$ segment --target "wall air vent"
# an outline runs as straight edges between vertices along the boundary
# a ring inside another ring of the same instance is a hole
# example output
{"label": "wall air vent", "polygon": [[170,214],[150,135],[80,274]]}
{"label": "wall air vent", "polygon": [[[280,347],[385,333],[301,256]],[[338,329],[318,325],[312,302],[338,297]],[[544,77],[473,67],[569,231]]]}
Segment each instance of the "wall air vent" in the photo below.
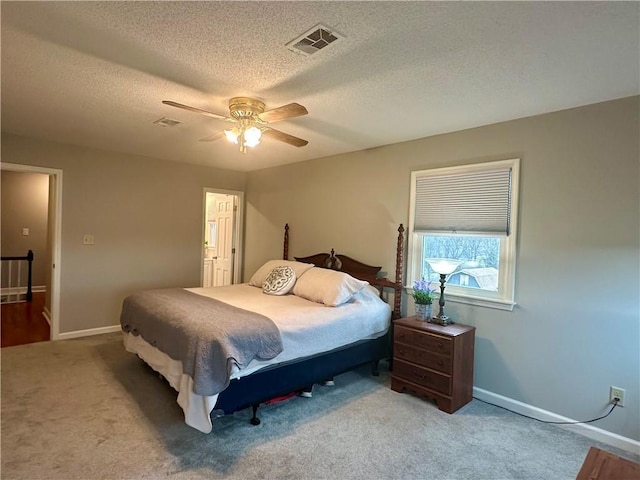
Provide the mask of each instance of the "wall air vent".
{"label": "wall air vent", "polygon": [[164,117],[152,123],[165,127],[173,127],[181,123],[183,122],[181,122]]}
{"label": "wall air vent", "polygon": [[293,52],[307,56],[312,55],[322,49],[344,38],[324,25],[318,25],[285,45],[286,47]]}

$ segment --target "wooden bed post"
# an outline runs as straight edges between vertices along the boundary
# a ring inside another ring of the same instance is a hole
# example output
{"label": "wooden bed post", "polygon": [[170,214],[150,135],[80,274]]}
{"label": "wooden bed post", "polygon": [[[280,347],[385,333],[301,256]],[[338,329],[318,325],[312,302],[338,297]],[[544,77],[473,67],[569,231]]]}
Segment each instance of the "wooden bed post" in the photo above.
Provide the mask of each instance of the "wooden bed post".
{"label": "wooden bed post", "polygon": [[283,256],[283,260],[288,260],[289,240],[289,227],[288,223],[286,223],[284,229],[284,239]]}
{"label": "wooden bed post", "polygon": [[394,299],[394,310],[393,310],[395,318],[401,318],[401,308],[402,286],[403,257],[404,235],[404,229],[403,224],[399,224],[398,233],[396,263],[396,271],[395,282],[398,287],[395,292]]}

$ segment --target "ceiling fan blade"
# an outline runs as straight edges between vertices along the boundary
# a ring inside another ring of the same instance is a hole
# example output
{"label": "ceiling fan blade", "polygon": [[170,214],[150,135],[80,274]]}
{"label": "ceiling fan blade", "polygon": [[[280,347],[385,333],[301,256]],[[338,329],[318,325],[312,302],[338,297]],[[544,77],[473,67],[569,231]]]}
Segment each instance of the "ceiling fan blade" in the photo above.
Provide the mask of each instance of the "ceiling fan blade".
{"label": "ceiling fan blade", "polygon": [[220,132],[215,133],[202,138],[198,141],[203,142],[209,142],[214,141],[224,136],[224,131],[220,131]]}
{"label": "ceiling fan blade", "polygon": [[278,130],[273,129],[267,127],[263,132],[264,135],[271,137],[275,139],[289,144],[296,147],[302,147],[307,145],[308,141],[291,135]]}
{"label": "ceiling fan blade", "polygon": [[171,106],[179,108],[204,115],[218,119],[228,120],[228,117],[214,113],[204,110],[189,106],[178,103],[171,101],[165,100],[161,103]]}
{"label": "ceiling fan blade", "polygon": [[295,103],[291,103],[280,107],[263,112],[258,117],[262,120],[269,123],[287,119],[304,115],[308,114],[307,109],[303,106],[299,104]]}

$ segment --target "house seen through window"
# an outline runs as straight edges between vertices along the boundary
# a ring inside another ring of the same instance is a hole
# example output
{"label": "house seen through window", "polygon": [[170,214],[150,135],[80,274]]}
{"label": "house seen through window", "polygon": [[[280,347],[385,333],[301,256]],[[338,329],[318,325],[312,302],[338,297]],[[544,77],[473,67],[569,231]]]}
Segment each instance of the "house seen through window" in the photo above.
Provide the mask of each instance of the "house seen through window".
{"label": "house seen through window", "polygon": [[[422,235],[424,258],[450,258],[464,261],[447,280],[447,286],[457,285],[496,292],[498,291],[499,277],[500,247],[501,239],[497,237],[487,237],[472,235],[426,235]],[[425,261],[423,271],[425,279],[435,282],[439,282],[439,275],[430,268],[429,264]]]}

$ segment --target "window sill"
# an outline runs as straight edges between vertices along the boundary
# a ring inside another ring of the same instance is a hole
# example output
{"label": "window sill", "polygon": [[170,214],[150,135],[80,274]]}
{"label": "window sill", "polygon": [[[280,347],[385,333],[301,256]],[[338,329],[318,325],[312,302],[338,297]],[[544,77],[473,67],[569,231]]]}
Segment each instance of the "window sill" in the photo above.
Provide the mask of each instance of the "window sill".
{"label": "window sill", "polygon": [[[515,302],[481,297],[477,297],[466,295],[461,295],[447,292],[445,294],[445,302],[459,303],[497,309],[508,311],[512,311],[517,304]],[[434,310],[438,306],[439,292],[437,292],[433,301]],[[412,290],[410,286],[405,286],[404,289],[408,296],[410,296]]]}
{"label": "window sill", "polygon": [[[502,300],[468,296],[463,296],[445,292],[445,300],[448,304],[449,302],[466,304],[509,311],[513,311],[516,303],[514,302]],[[435,300],[433,304],[438,304]]]}

